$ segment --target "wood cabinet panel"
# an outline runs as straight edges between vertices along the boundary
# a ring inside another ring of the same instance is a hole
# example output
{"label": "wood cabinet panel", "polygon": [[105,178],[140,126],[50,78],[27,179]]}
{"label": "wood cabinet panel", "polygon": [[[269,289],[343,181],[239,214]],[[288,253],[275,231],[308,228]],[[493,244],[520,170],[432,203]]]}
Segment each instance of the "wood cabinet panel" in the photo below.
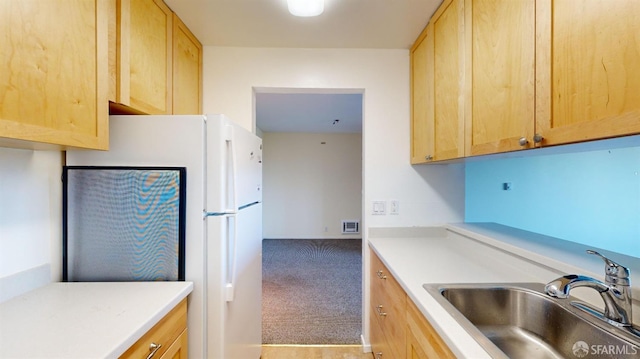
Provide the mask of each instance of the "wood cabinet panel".
{"label": "wood cabinet panel", "polygon": [[183,22],[172,12],[162,0],[117,0],[117,21],[110,21],[110,45],[115,46],[115,50],[109,52],[110,90],[109,95],[111,113],[146,114],[202,114],[202,45]]}
{"label": "wood cabinet panel", "polygon": [[171,346],[167,350],[162,356],[161,359],[188,359],[188,342],[187,329],[185,329]]}
{"label": "wood cabinet panel", "polygon": [[171,114],[171,100],[170,91],[172,87],[171,83],[172,65],[172,23],[173,15],[170,9],[160,0],[121,0],[130,1],[129,8],[130,23],[129,34],[129,86],[130,106],[141,111],[151,114]]}
{"label": "wood cabinet panel", "polygon": [[385,336],[388,349],[394,354],[393,357],[403,358],[405,355],[405,322],[404,318],[405,314],[406,296],[402,288],[393,277],[388,270],[375,254],[372,254],[371,273],[371,316],[377,318],[377,322]]}
{"label": "wood cabinet panel", "polygon": [[21,147],[31,147],[28,142],[12,142],[12,140],[29,141],[63,146],[103,149],[108,147],[107,71],[108,31],[107,24],[108,2],[103,0],[79,0],[33,1],[5,0],[0,2],[0,65],[0,144]]}
{"label": "wood cabinet panel", "polygon": [[[465,4],[466,32],[466,49],[471,66],[467,65],[466,104],[466,155],[474,155],[519,150],[533,147],[535,115],[535,0],[504,1],[477,1],[467,0]],[[519,142],[521,137],[527,141],[523,146]]]}
{"label": "wood cabinet panel", "polygon": [[108,92],[107,99],[111,102],[116,102],[118,99],[117,95],[118,87],[118,52],[119,30],[118,26],[119,9],[118,5],[119,1],[115,0],[108,0],[108,14],[107,18],[108,34]]}
{"label": "wood cabinet panel", "polygon": [[[412,49],[412,145],[411,160],[413,164],[431,162],[421,158],[433,153],[432,160],[460,158],[459,149],[464,148],[464,156],[488,154],[629,135],[640,134],[640,23],[636,19],[640,13],[640,1],[583,0],[578,2],[571,0],[507,0],[485,1],[461,0],[443,2]],[[431,70],[429,46],[433,46],[433,78],[429,77]],[[456,143],[456,133],[464,137],[464,146]],[[456,100],[463,109],[463,114],[455,112]],[[456,10],[463,13],[463,20],[455,17]],[[457,128],[464,119],[464,132]],[[463,35],[451,29],[463,29]],[[455,74],[462,67],[463,75]],[[463,85],[455,85],[461,79]]]}
{"label": "wood cabinet panel", "polygon": [[536,130],[544,137],[543,145],[551,145],[640,133],[640,24],[637,20],[640,10],[640,1],[583,0],[578,3],[570,0],[538,1],[537,8],[538,39],[537,54],[538,110],[536,118]]}
{"label": "wood cabinet panel", "polygon": [[380,359],[393,358],[393,355],[383,331],[382,326],[380,325],[378,317],[375,314],[374,316],[375,310],[372,309],[372,314],[370,317],[370,340],[374,359]]}
{"label": "wood cabinet panel", "polygon": [[202,110],[202,46],[198,40],[190,31],[178,17],[174,13],[173,22],[173,83],[172,96],[173,114],[200,114]]}
{"label": "wood cabinet panel", "polygon": [[411,160],[412,164],[424,163],[461,157],[464,155],[464,112],[461,86],[464,72],[461,66],[463,53],[461,50],[463,10],[461,0],[445,0],[415,43],[411,50],[411,64],[412,84],[411,89],[412,111],[411,127],[412,131]]}
{"label": "wood cabinet panel", "polygon": [[455,355],[450,350],[446,344],[424,317],[416,306],[411,300],[407,300],[407,358],[412,359],[426,359],[430,358],[455,359]]}
{"label": "wood cabinet panel", "polygon": [[411,153],[411,164],[425,163],[433,159],[434,151],[434,125],[435,121],[434,116],[434,67],[433,63],[434,59],[433,26],[428,26],[411,50]]}
{"label": "wood cabinet panel", "polygon": [[161,345],[154,356],[157,358],[164,358],[164,354],[171,355],[167,358],[182,358],[181,354],[186,354],[187,347],[182,348],[181,345],[186,342],[187,338],[186,330],[187,320],[187,301],[185,298],[140,339],[123,354],[120,358],[125,359],[131,359],[146,358],[152,351],[151,344],[153,343]]}
{"label": "wood cabinet panel", "polygon": [[462,37],[461,31],[462,7],[460,0],[445,1],[432,20],[434,29],[434,93],[435,99],[434,104],[435,116],[435,150],[434,159],[441,160],[462,157],[464,153],[463,121],[461,87],[462,72],[461,61],[462,52],[459,41]]}
{"label": "wood cabinet panel", "polygon": [[397,358],[423,359],[428,358],[455,358],[446,344],[428,322],[376,254],[371,250],[370,273],[370,337],[374,359]]}

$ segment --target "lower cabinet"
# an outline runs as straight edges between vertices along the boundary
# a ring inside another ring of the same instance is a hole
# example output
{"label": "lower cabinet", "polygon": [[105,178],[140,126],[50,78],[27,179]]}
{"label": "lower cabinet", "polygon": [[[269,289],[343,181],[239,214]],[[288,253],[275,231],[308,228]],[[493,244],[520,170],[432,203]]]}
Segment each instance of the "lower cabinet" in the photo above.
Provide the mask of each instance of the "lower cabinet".
{"label": "lower cabinet", "polygon": [[408,299],[407,302],[407,314],[406,316],[407,330],[406,350],[408,359],[446,358],[456,358],[438,334],[420,312],[414,303]]}
{"label": "lower cabinet", "polygon": [[188,358],[187,326],[187,302],[185,298],[182,302],[175,307],[152,328],[145,334],[120,357],[122,359],[144,358],[151,359],[184,359]]}
{"label": "lower cabinet", "polygon": [[188,359],[188,346],[187,329],[185,329],[176,340],[167,350],[161,357],[161,359]]}
{"label": "lower cabinet", "polygon": [[401,287],[378,258],[372,254],[371,277],[371,327],[373,333],[374,327],[377,332],[372,341],[373,352],[376,359],[398,358],[404,358],[406,347],[405,340],[406,336],[405,332],[406,328],[404,319],[406,308],[406,295]]}
{"label": "lower cabinet", "polygon": [[414,359],[437,358],[455,358],[451,351],[408,296],[376,254],[371,250],[370,311],[370,336],[373,354],[375,359],[394,359],[401,358]]}

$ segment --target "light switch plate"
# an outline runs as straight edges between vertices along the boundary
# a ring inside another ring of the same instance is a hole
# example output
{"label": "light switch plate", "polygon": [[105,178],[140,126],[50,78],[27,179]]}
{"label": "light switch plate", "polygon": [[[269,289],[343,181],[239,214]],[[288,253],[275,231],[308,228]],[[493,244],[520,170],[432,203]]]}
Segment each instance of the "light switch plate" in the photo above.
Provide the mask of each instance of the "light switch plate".
{"label": "light switch plate", "polygon": [[390,203],[389,214],[392,215],[399,215],[399,201],[397,200],[391,200]]}
{"label": "light switch plate", "polygon": [[373,215],[386,215],[386,201],[373,201],[372,212]]}

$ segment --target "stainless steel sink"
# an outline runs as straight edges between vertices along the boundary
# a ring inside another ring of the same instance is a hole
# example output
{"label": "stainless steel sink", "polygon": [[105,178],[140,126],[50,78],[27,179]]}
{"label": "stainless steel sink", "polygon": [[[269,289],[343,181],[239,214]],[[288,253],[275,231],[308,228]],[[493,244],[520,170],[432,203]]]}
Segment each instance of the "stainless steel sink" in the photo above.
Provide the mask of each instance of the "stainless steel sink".
{"label": "stainless steel sink", "polygon": [[619,328],[576,308],[574,298],[560,300],[544,294],[544,285],[539,283],[524,283],[502,284],[425,284],[424,287],[479,343],[493,358],[635,358],[640,356],[640,338],[638,328]]}

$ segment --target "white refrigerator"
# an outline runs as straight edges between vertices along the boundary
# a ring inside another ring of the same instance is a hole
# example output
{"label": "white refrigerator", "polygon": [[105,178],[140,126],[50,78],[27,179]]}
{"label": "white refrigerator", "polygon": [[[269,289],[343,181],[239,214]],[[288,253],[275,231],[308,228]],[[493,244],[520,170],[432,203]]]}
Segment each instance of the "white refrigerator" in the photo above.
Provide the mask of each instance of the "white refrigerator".
{"label": "white refrigerator", "polygon": [[79,150],[67,151],[66,159],[69,166],[150,166],[186,167],[187,176],[185,262],[185,280],[194,282],[194,289],[188,300],[188,324],[189,358],[258,359],[261,353],[262,219],[262,140],[222,115],[148,115],[144,116],[110,116],[110,151],[95,151]]}

